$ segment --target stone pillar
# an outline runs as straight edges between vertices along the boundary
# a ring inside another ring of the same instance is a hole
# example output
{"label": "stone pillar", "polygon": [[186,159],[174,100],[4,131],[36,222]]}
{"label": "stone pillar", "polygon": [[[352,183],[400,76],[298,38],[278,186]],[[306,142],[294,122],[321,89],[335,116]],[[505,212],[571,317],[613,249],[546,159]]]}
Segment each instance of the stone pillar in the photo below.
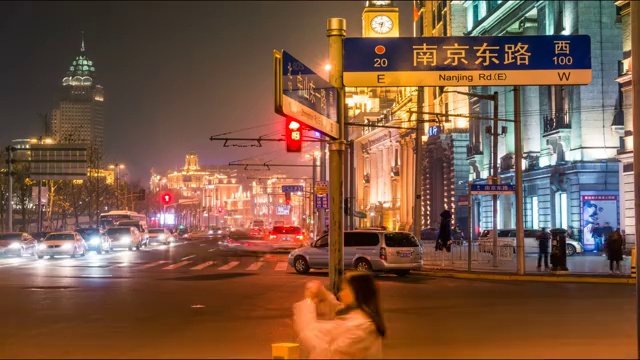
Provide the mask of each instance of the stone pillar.
{"label": "stone pillar", "polygon": [[400,165],[401,171],[400,187],[401,195],[401,222],[407,223],[408,203],[407,195],[408,169],[407,145],[405,138],[401,142],[401,161]]}
{"label": "stone pillar", "polygon": [[[521,86],[522,112],[521,116],[523,131],[523,150],[524,154],[539,154],[541,143],[541,128],[542,116],[545,114],[540,114],[539,92],[538,87],[530,86]],[[538,35],[538,24],[536,19],[531,19],[525,18],[523,35]]]}
{"label": "stone pillar", "polygon": [[407,202],[408,222],[413,223],[413,209],[415,202],[415,164],[415,155],[413,151],[414,144],[415,142],[413,138],[409,138],[407,143],[408,157],[409,158],[408,165],[408,176],[407,187],[408,200]]}
{"label": "stone pillar", "polygon": [[370,185],[369,189],[370,203],[376,203],[378,199],[377,192],[378,175],[377,168],[377,159],[378,155],[376,149],[370,149],[369,153],[370,161],[369,163],[370,167]]}
{"label": "stone pillar", "polygon": [[390,152],[392,147],[388,145],[384,145],[382,148],[382,152],[383,156],[382,165],[383,191],[382,200],[384,202],[390,201],[391,195],[390,166]]}

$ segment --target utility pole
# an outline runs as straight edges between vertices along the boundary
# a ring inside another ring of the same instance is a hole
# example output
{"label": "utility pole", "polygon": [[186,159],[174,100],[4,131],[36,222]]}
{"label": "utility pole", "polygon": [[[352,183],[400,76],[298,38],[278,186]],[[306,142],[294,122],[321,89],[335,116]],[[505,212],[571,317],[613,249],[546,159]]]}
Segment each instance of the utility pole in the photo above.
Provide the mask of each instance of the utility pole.
{"label": "utility pole", "polygon": [[[327,146],[326,142],[321,142],[320,145],[320,181],[327,181],[326,170],[326,166]],[[326,209],[322,208],[319,211],[319,229],[318,233],[322,235],[322,233],[326,227]]]}
{"label": "utility pole", "polygon": [[[635,230],[636,268],[637,270],[640,263],[640,258],[638,255],[638,247],[639,243],[638,238],[640,227],[640,190],[637,188],[640,183],[640,65],[640,31],[640,4],[636,1],[630,1],[631,45],[631,58],[635,65],[631,72],[632,80],[632,94],[633,98],[632,102],[633,138],[633,150],[634,182],[635,186],[634,197]],[[640,282],[636,277],[636,298],[637,352],[638,359],[640,357]]]}
{"label": "utility pole", "polygon": [[351,140],[349,150],[349,165],[350,163],[349,172],[349,193],[350,197],[349,204],[350,202],[349,223],[349,229],[354,231],[355,227],[355,218],[356,194],[356,189],[355,185],[356,183],[355,176],[356,178],[355,149],[356,144],[355,141]]}
{"label": "utility pole", "polygon": [[311,207],[310,205],[310,214],[312,214],[312,221],[313,227],[310,227],[314,233],[314,236],[317,238],[318,231],[317,230],[318,225],[317,220],[317,211],[315,201],[315,191],[317,176],[317,158],[316,153],[312,153],[313,159],[312,182],[311,188],[310,195],[311,202],[310,200]]}
{"label": "utility pole", "polygon": [[525,271],[524,263],[525,259],[524,244],[524,219],[523,204],[524,200],[523,193],[522,164],[522,157],[523,151],[522,147],[521,118],[520,86],[514,86],[514,101],[515,155],[515,178],[516,214],[516,235],[517,275],[524,275]]}
{"label": "utility pole", "polygon": [[[422,164],[422,130],[425,124],[421,121],[416,121],[415,152],[415,159],[414,180],[415,178],[414,190],[415,196],[413,212],[413,232],[416,238],[420,239],[420,234],[422,226],[422,205],[421,196],[422,184],[421,180]],[[420,87],[418,90],[418,98],[417,100],[418,106],[423,106],[425,97],[424,94],[424,87]],[[423,113],[417,113],[418,120],[423,120]],[[384,208],[383,206],[380,213],[384,214]],[[424,109],[420,109],[421,112]]]}
{"label": "utility pole", "polygon": [[329,279],[332,292],[338,295],[342,279],[344,266],[343,255],[343,244],[344,232],[342,208],[342,203],[344,198],[343,169],[345,148],[344,131],[344,120],[345,96],[343,80],[343,45],[346,34],[346,20],[341,18],[328,18],[327,23],[326,35],[329,40],[329,56],[331,67],[329,78],[330,84],[337,89],[337,114],[339,134],[338,139],[329,142],[330,170],[329,199],[330,217],[329,248],[330,252],[329,267]]}
{"label": "utility pole", "polygon": [[13,223],[12,225],[13,219],[13,178],[12,165],[13,161],[12,156],[13,158],[13,153],[16,149],[11,146],[7,146],[6,150],[8,154],[8,158],[7,162],[8,166],[8,193],[7,204],[8,228],[8,232],[13,232]]}
{"label": "utility pole", "polygon": [[[493,114],[492,139],[492,168],[493,184],[497,184],[500,183],[498,169],[498,114],[499,108],[498,95],[497,91],[493,93]],[[497,221],[498,215],[497,202],[498,204],[497,194],[493,194],[492,197],[493,223],[493,266],[498,268],[498,246]]]}

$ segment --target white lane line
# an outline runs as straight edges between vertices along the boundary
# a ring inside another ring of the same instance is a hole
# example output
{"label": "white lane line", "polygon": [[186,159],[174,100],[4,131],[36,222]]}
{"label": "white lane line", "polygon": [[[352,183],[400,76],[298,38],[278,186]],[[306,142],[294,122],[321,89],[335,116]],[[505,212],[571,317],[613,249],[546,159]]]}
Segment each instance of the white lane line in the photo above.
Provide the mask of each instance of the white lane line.
{"label": "white lane line", "polygon": [[261,262],[256,262],[249,266],[246,270],[253,271],[257,270],[265,263]]}
{"label": "white lane line", "polygon": [[215,261],[208,261],[204,263],[203,263],[192,268],[190,269],[193,270],[201,270],[211,265],[215,264]]}
{"label": "white lane line", "polygon": [[182,260],[186,260],[194,257],[197,255],[189,255],[191,256],[187,256],[181,259]]}
{"label": "white lane line", "polygon": [[129,266],[131,264],[124,262],[126,263],[122,263],[118,264],[108,267],[108,269],[120,268]]}
{"label": "white lane line", "polygon": [[278,262],[275,268],[276,271],[285,271],[287,269],[288,265],[288,263],[286,262]]}
{"label": "white lane line", "polygon": [[146,269],[155,266],[165,263],[167,263],[170,261],[158,261],[137,267],[136,269]]}
{"label": "white lane line", "polygon": [[175,263],[166,267],[163,268],[163,270],[170,270],[178,268],[185,265],[189,263],[191,263],[191,261],[180,261],[182,262]]}
{"label": "white lane line", "polygon": [[231,262],[217,269],[220,270],[228,270],[238,265],[240,263],[236,261],[232,262]]}

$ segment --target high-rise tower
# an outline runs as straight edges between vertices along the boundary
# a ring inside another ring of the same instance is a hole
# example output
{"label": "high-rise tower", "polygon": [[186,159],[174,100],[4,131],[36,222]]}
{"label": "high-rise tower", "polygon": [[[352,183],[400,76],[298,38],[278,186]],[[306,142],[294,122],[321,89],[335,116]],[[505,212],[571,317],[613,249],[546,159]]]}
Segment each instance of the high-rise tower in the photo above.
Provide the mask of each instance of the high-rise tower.
{"label": "high-rise tower", "polygon": [[57,142],[66,143],[85,144],[91,149],[95,149],[102,152],[104,140],[104,117],[103,112],[104,90],[102,86],[95,83],[96,73],[93,62],[86,55],[84,35],[81,42],[80,54],[75,58],[62,82],[56,105],[52,112],[52,124],[53,134]]}

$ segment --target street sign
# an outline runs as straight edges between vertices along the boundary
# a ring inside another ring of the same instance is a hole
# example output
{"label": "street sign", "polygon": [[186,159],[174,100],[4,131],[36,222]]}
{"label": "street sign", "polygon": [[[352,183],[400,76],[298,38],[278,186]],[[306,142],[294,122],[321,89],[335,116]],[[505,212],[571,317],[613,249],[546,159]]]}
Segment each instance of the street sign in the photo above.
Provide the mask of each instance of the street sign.
{"label": "street sign", "polygon": [[286,117],[291,117],[320,132],[333,139],[337,139],[339,135],[337,120],[337,89],[331,85],[307,66],[285,51],[279,52],[274,49],[275,103],[275,112]]}
{"label": "street sign", "polygon": [[281,204],[277,204],[275,207],[276,211],[276,215],[289,215],[291,206],[289,205]]}
{"label": "street sign", "polygon": [[585,85],[590,83],[592,78],[590,37],[586,35],[541,35],[537,36],[467,36],[433,37],[367,38],[345,38],[344,43],[344,86],[357,87],[470,86],[562,85]]}
{"label": "street sign", "polygon": [[87,148],[78,145],[68,144],[33,144],[30,148],[30,173],[29,177],[33,180],[83,180],[87,178]]}
{"label": "street sign", "polygon": [[495,195],[515,194],[515,184],[496,184],[498,185],[490,184],[471,184],[471,194],[486,195],[492,195],[497,194]]}
{"label": "street sign", "polygon": [[[48,201],[48,187],[44,186],[42,186],[40,190],[40,202],[45,205]],[[32,187],[32,203],[37,205],[38,201],[38,188],[39,187],[36,186]]]}
{"label": "street sign", "polygon": [[300,185],[282,185],[282,192],[285,193],[303,192],[304,190],[304,186]]}
{"label": "street sign", "polygon": [[315,193],[320,196],[327,195],[329,190],[329,182],[327,181],[316,181],[315,186]]}
{"label": "street sign", "polygon": [[328,209],[329,207],[329,199],[328,195],[316,195],[318,194],[314,195],[315,203],[315,207],[318,209]]}

